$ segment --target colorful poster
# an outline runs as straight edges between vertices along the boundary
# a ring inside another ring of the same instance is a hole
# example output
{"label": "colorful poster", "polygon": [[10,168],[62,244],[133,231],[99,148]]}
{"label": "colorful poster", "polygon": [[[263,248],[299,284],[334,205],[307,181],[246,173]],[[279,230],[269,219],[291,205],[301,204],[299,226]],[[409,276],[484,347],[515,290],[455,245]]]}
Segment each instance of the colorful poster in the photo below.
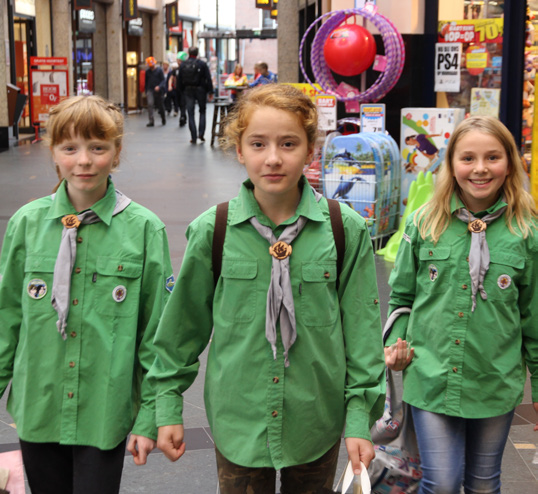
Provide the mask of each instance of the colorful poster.
{"label": "colorful poster", "polygon": [[489,19],[463,20],[446,21],[440,20],[438,26],[438,42],[443,43],[503,43],[503,18],[491,18]]}
{"label": "colorful poster", "polygon": [[471,98],[470,115],[485,115],[497,118],[499,117],[500,98],[500,89],[478,88],[471,88]]}
{"label": "colorful poster", "polygon": [[34,117],[34,121],[43,123],[47,121],[49,116],[49,111],[52,106],[56,105],[62,100],[68,97],[68,70],[37,70],[31,69],[31,88],[32,86],[31,96],[32,114]]}

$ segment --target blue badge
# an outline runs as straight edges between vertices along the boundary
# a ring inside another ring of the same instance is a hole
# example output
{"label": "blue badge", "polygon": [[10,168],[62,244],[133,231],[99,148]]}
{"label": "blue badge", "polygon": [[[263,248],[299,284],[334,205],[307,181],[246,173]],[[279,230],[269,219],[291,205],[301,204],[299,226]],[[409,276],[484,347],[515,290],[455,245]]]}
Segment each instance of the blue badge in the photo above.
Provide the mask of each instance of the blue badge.
{"label": "blue badge", "polygon": [[175,279],[173,275],[170,275],[166,280],[165,284],[165,288],[171,293],[175,284]]}
{"label": "blue badge", "polygon": [[28,282],[27,288],[27,292],[30,297],[37,300],[42,298],[46,295],[47,291],[47,286],[43,279],[33,279]]}

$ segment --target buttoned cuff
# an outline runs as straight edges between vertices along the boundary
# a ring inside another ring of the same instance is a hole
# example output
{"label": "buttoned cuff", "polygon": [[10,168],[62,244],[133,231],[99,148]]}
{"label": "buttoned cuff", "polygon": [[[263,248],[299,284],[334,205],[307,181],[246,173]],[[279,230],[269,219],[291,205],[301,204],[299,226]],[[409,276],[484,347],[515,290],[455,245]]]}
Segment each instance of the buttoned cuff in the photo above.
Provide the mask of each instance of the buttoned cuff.
{"label": "buttoned cuff", "polygon": [[155,421],[155,412],[153,409],[141,408],[138,414],[134,425],[131,433],[147,437],[156,441],[157,437],[157,427]]}
{"label": "buttoned cuff", "polygon": [[347,409],[346,424],[344,437],[347,438],[349,437],[366,439],[371,441],[370,426],[369,428],[370,419],[369,415],[364,409]]}
{"label": "buttoned cuff", "polygon": [[156,402],[156,423],[157,427],[172,425],[183,424],[182,414],[183,406],[183,396],[176,396],[174,397],[157,397]]}

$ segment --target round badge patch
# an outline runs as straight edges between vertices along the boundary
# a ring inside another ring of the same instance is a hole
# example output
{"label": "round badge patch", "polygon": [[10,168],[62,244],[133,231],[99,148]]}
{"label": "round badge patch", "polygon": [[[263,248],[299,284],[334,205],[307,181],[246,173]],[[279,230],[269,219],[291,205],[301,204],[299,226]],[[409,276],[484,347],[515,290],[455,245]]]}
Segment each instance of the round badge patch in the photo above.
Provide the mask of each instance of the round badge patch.
{"label": "round badge patch", "polygon": [[431,264],[429,266],[429,276],[431,281],[433,282],[437,279],[438,275],[438,271],[435,265]]}
{"label": "round badge patch", "polygon": [[498,286],[503,290],[508,288],[511,284],[511,277],[508,275],[505,274],[500,276],[499,277],[497,281]]}
{"label": "round badge patch", "polygon": [[46,295],[47,291],[47,285],[43,280],[39,279],[31,279],[27,286],[27,292],[30,297],[37,300],[42,298]]}
{"label": "round badge patch", "polygon": [[112,296],[115,302],[119,303],[124,301],[126,297],[126,293],[127,291],[125,287],[126,286],[120,285],[116,287],[115,287],[112,293]]}

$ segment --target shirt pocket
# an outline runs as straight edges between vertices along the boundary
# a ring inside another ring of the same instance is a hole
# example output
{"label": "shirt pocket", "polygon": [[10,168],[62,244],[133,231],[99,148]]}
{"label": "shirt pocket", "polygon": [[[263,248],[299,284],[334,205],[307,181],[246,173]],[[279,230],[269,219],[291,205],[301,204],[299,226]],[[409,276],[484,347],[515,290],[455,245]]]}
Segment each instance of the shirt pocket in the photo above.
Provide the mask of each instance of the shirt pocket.
{"label": "shirt pocket", "polygon": [[54,268],[57,259],[53,257],[37,256],[30,255],[26,257],[25,266],[25,273],[22,298],[22,308],[23,312],[27,311],[33,313],[44,313],[54,311],[51,302]]}
{"label": "shirt pocket", "polygon": [[254,318],[256,311],[256,290],[253,281],[257,276],[258,268],[258,264],[256,260],[245,260],[223,259],[222,267],[221,271],[222,293],[218,311],[222,318],[228,322],[243,323],[251,322]]}
{"label": "shirt pocket", "polygon": [[302,267],[302,279],[300,292],[302,320],[306,326],[330,326],[335,323],[339,312],[339,306],[338,295],[336,289],[337,270],[336,261],[314,261],[312,262],[303,262]]}
{"label": "shirt pocket", "polygon": [[143,263],[137,260],[105,257],[97,257],[96,272],[93,274],[92,283],[95,289],[95,297],[93,302],[96,312],[103,315],[115,317],[137,317],[140,294],[140,289],[143,267]]}
{"label": "shirt pocket", "polygon": [[517,302],[518,294],[518,285],[517,287],[518,274],[525,268],[525,258],[518,255],[498,252],[490,253],[490,266],[484,280],[484,285],[489,301],[498,301],[514,303]]}
{"label": "shirt pocket", "polygon": [[450,260],[451,248],[446,246],[440,247],[431,246],[427,247],[421,247],[419,251],[419,264],[417,278],[417,290],[421,289],[426,293],[435,293],[447,291],[451,280],[451,264]]}

